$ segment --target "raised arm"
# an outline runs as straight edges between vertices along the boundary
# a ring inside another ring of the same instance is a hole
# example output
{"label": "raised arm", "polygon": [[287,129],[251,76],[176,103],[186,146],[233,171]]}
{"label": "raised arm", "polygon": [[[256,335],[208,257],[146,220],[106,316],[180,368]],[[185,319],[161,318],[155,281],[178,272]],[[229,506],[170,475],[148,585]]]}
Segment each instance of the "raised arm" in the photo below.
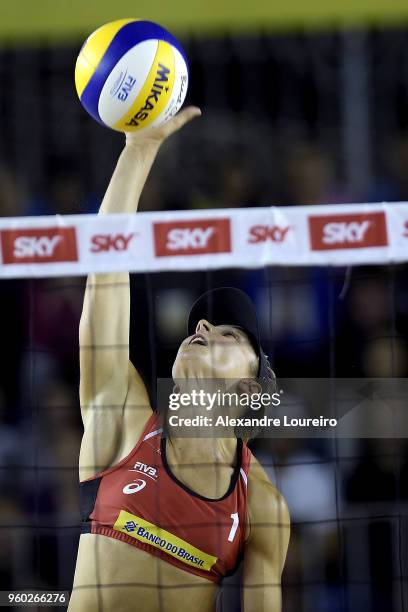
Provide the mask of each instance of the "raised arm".
{"label": "raised arm", "polygon": [[[129,273],[113,273],[111,274],[92,274],[88,276],[79,331],[80,351],[80,396],[81,410],[84,423],[89,412],[96,403],[123,405],[127,393],[128,381],[130,300],[129,295]],[[137,211],[139,198],[147,177],[160,145],[160,141],[133,141],[128,139],[121,154],[100,208],[99,214],[122,213],[133,213]]]}
{"label": "raised arm", "polygon": [[267,478],[259,464],[251,468],[248,484],[249,534],[245,547],[244,554],[243,598],[243,612],[281,612],[281,577],[288,547],[290,531],[290,521],[288,509],[285,500]]}
{"label": "raised arm", "polygon": [[[148,397],[142,380],[129,361],[129,324],[130,310],[129,273],[113,273],[88,276],[79,331],[80,355],[80,403],[85,432],[81,449],[80,464],[81,478],[86,478],[110,463],[115,455],[120,442],[121,428],[125,403],[131,377],[134,388],[132,396],[136,398],[137,408],[140,408],[140,419],[144,421],[149,408]],[[163,126],[141,134],[133,133],[127,135],[126,144],[121,154],[100,208],[99,214],[124,213],[136,213],[140,196],[149,172],[160,146],[166,138],[200,113],[199,109],[190,106]],[[95,443],[102,429],[103,444]]]}

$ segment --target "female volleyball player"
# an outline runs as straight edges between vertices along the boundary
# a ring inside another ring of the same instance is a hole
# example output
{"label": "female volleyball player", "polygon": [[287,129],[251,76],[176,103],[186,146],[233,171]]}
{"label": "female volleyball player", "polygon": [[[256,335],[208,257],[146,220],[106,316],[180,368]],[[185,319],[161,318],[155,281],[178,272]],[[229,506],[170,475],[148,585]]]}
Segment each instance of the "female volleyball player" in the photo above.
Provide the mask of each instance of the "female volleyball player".
{"label": "female volleyball player", "polygon": [[[140,375],[129,361],[129,276],[125,273],[88,276],[80,328],[80,398],[84,432],[80,454],[81,507],[83,530],[80,539],[70,612],[116,611],[169,612],[191,611],[208,612],[215,610],[217,592],[223,577],[234,570],[243,557],[243,608],[245,612],[279,612],[281,608],[280,580],[289,538],[289,519],[286,504],[241,438],[175,438],[170,441],[162,436],[157,416],[151,409],[147,392]],[[193,306],[189,320],[189,336],[182,342],[173,367],[173,379],[223,378],[241,381],[244,387],[258,375],[267,376],[271,374],[260,345],[255,313],[249,298],[228,287],[205,295]],[[161,127],[141,135],[129,134],[100,209],[100,214],[135,212],[143,186],[160,145],[167,137],[201,112],[191,106]]]}

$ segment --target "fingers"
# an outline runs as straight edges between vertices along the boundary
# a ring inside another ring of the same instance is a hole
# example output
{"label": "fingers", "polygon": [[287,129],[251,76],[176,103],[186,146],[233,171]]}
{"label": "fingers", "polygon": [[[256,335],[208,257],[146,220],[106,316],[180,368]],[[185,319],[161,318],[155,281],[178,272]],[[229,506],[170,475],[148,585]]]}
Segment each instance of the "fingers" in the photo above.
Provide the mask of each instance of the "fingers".
{"label": "fingers", "polygon": [[162,128],[166,138],[167,137],[177,131],[187,123],[196,117],[201,116],[201,110],[197,107],[193,106],[189,106],[181,111],[166,123]]}
{"label": "fingers", "polygon": [[140,132],[126,132],[126,145],[139,145],[144,143],[153,142],[159,144],[169,136],[177,131],[187,123],[196,117],[201,116],[201,111],[198,107],[190,106],[181,111],[160,127],[153,128]]}

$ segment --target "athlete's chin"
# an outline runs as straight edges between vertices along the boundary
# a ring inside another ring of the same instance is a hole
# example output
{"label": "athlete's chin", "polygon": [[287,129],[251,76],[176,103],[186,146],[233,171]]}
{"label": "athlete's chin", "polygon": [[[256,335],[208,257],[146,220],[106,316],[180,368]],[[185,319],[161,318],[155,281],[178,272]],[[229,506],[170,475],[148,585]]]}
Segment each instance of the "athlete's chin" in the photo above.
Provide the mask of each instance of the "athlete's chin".
{"label": "athlete's chin", "polygon": [[214,369],[202,359],[195,358],[188,352],[179,352],[173,365],[172,372],[172,376],[173,380],[192,379],[208,379],[214,377]]}

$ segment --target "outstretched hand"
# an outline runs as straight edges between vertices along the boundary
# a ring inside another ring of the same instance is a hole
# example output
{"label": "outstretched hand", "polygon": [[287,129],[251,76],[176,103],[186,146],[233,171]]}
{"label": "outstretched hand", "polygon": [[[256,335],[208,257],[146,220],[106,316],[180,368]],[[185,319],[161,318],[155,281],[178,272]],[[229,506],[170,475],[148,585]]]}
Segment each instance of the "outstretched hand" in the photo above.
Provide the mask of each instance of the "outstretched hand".
{"label": "outstretched hand", "polygon": [[140,132],[126,132],[126,145],[132,145],[153,142],[157,144],[161,143],[171,135],[193,119],[201,115],[201,111],[198,107],[190,106],[181,111],[161,126],[144,130]]}

